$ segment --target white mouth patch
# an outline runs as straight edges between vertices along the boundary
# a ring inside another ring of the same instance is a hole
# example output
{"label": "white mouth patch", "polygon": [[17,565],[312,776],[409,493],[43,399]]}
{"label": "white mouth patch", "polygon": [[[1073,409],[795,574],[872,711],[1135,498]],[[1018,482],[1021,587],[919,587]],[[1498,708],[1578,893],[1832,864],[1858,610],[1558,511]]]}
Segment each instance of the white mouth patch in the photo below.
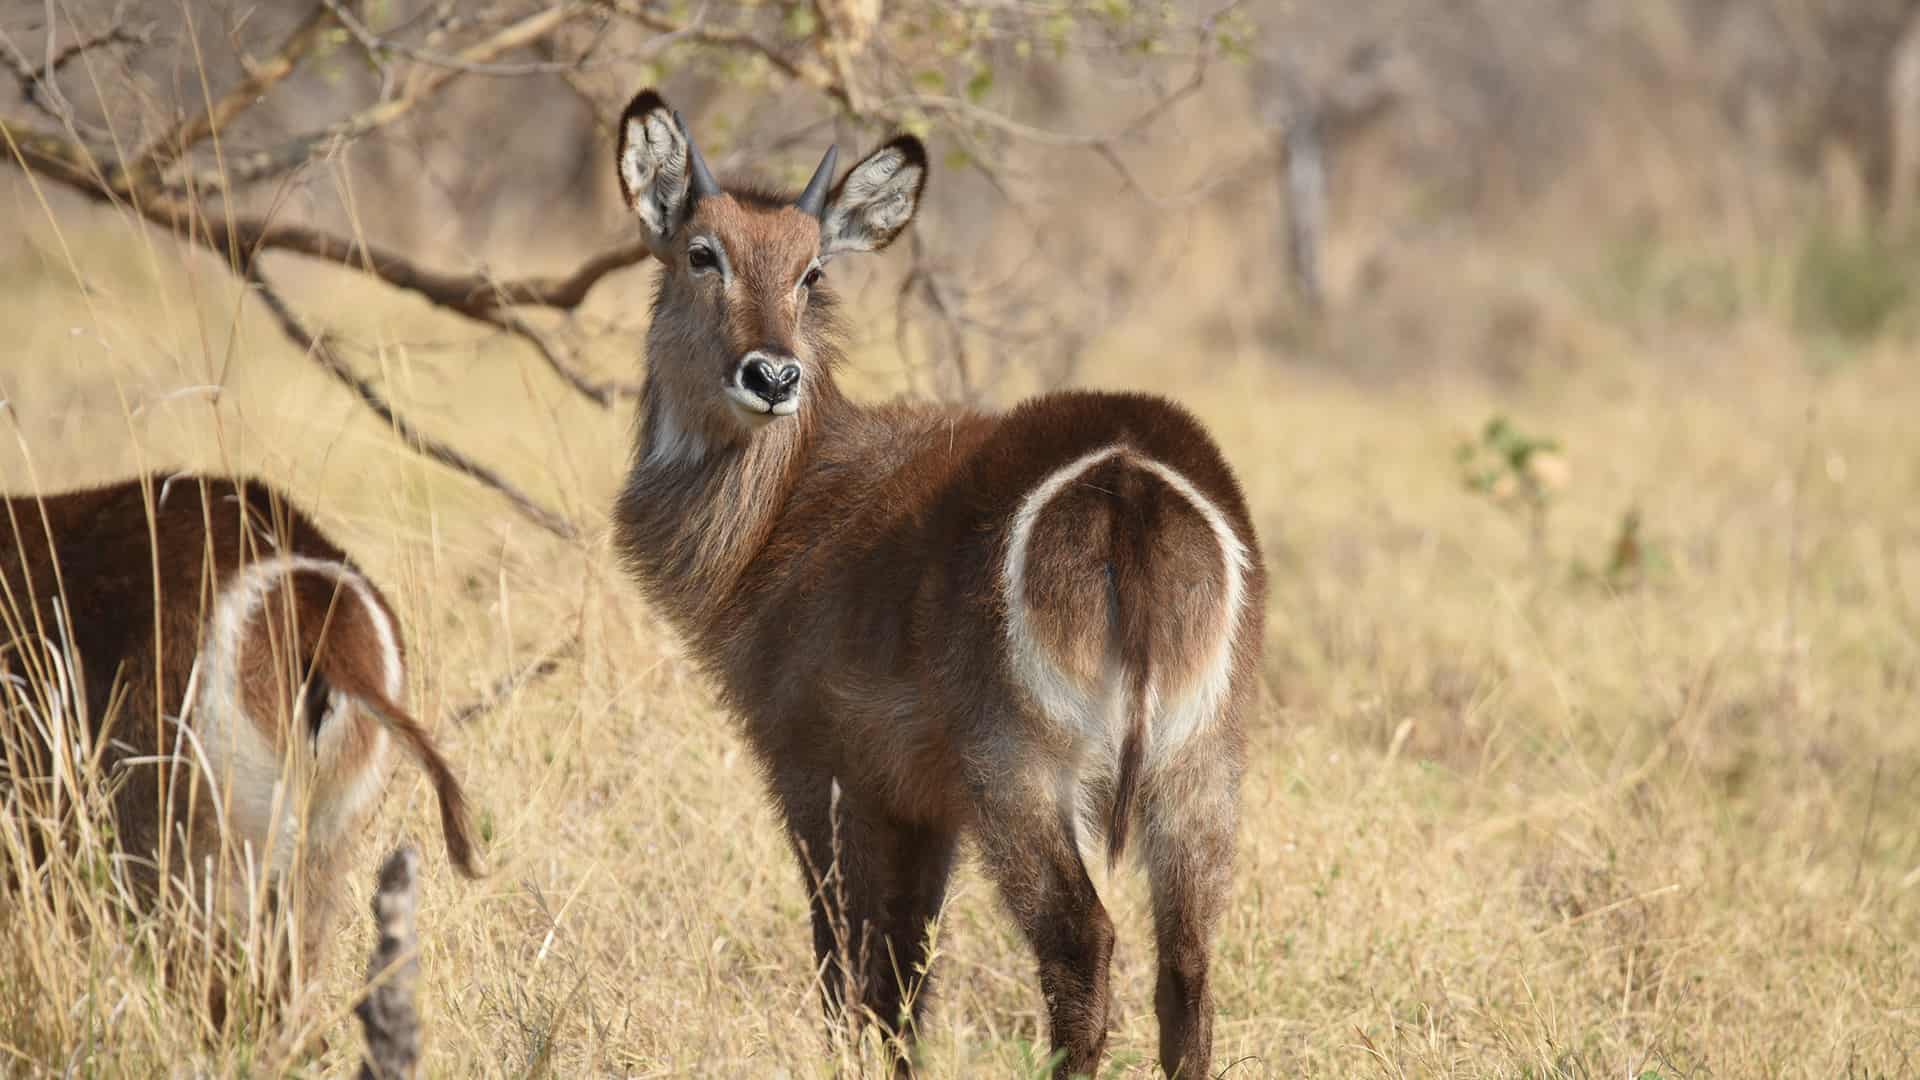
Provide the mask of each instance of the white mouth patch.
{"label": "white mouth patch", "polygon": [[737,406],[758,417],[794,415],[797,411],[799,404],[799,393],[797,389],[792,395],[777,404],[770,405],[763,399],[741,386],[736,382],[730,381],[723,386],[727,395]]}
{"label": "white mouth patch", "polygon": [[751,413],[766,414],[772,412],[772,407],[764,400],[733,381],[725,385],[725,391],[735,404]]}

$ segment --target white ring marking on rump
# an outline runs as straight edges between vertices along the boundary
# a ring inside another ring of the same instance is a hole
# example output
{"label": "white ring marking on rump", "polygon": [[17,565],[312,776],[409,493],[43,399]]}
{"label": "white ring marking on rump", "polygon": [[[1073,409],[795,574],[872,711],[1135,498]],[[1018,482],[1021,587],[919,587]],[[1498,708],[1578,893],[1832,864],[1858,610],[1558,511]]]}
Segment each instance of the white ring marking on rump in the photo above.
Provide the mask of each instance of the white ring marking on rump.
{"label": "white ring marking on rump", "polygon": [[[1023,498],[1014,516],[1000,582],[1006,607],[1009,654],[1017,678],[1047,716],[1073,724],[1083,736],[1105,742],[1114,736],[1112,710],[1101,705],[1123,683],[1112,670],[1097,695],[1086,694],[1051,658],[1033,630],[1025,602],[1026,566],[1034,528],[1050,501],[1092,468],[1129,450],[1118,444],[1092,451],[1051,473]],[[1148,767],[1158,764],[1223,708],[1230,688],[1233,652],[1245,596],[1245,579],[1249,564],[1248,549],[1224,514],[1181,473],[1156,460],[1129,453],[1129,463],[1149,471],[1169,485],[1202,518],[1220,546],[1226,584],[1221,629],[1196,686],[1173,702],[1162,702],[1150,685]]]}

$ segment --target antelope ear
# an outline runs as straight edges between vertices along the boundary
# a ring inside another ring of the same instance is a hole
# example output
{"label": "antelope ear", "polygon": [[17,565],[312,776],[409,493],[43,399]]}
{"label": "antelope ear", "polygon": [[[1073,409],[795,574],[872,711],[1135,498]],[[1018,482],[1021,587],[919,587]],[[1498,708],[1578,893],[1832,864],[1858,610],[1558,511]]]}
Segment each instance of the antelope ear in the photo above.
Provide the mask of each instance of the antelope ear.
{"label": "antelope ear", "polygon": [[618,128],[617,171],[623,198],[639,218],[649,247],[660,256],[691,210],[689,141],[666,101],[651,87],[637,94],[624,111]]}
{"label": "antelope ear", "polygon": [[822,261],[840,254],[881,250],[892,242],[914,218],[928,173],[927,154],[918,137],[900,134],[853,166],[834,191],[822,216]]}

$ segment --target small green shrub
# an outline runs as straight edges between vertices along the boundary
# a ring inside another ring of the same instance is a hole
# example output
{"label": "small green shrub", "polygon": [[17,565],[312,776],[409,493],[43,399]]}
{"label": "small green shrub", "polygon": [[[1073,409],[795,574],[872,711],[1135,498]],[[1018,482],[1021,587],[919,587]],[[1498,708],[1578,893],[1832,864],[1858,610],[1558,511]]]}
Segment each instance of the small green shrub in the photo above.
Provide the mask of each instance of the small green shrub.
{"label": "small green shrub", "polygon": [[1886,332],[1913,300],[1910,278],[1917,267],[1912,249],[1872,234],[1861,240],[1846,240],[1823,230],[1813,233],[1800,254],[1795,278],[1794,315],[1796,328],[1803,333],[1836,337],[1853,344],[1863,342]]}

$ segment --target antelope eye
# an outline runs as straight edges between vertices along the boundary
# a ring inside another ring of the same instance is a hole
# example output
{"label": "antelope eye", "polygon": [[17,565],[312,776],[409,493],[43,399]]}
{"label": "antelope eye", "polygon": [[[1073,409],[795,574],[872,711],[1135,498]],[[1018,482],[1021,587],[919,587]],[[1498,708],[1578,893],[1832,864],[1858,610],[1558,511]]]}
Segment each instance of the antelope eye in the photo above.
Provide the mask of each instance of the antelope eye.
{"label": "antelope eye", "polygon": [[811,289],[820,279],[822,275],[822,270],[816,266],[809,268],[801,280],[800,284],[803,289]]}
{"label": "antelope eye", "polygon": [[712,248],[704,244],[696,244],[689,247],[687,256],[690,268],[696,271],[704,271],[716,269],[718,265],[718,257]]}

